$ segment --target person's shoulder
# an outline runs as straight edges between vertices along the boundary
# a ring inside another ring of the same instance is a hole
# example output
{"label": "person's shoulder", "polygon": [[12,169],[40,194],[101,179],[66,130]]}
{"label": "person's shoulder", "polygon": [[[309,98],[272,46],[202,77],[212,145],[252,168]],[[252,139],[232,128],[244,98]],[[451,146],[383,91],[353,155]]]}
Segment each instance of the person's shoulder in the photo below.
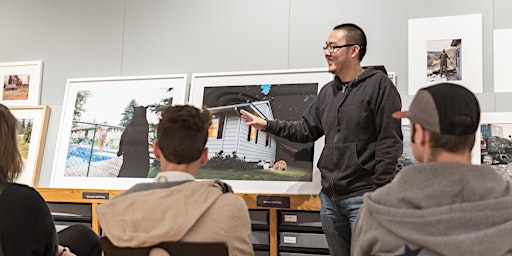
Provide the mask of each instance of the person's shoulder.
{"label": "person's shoulder", "polygon": [[15,194],[17,198],[24,197],[34,197],[41,198],[41,195],[34,188],[24,184],[14,183],[6,183],[3,189],[7,192]]}
{"label": "person's shoulder", "polygon": [[234,193],[230,185],[221,181],[217,180],[213,181],[211,182],[213,182],[213,186],[217,187],[222,193],[218,199],[219,203],[223,204],[224,203],[229,204],[240,207],[241,206],[247,208],[246,204],[243,198],[240,196]]}
{"label": "person's shoulder", "polygon": [[373,83],[377,83],[377,84],[386,86],[389,85],[393,85],[392,81],[389,79],[386,68],[385,67],[381,65],[382,66],[365,66],[363,67],[364,71],[359,77],[359,79]]}
{"label": "person's shoulder", "polygon": [[13,183],[8,183],[3,188],[2,194],[3,198],[2,200],[9,200],[13,203],[28,211],[40,209],[42,207],[48,209],[45,201],[38,191],[31,187],[23,184]]}

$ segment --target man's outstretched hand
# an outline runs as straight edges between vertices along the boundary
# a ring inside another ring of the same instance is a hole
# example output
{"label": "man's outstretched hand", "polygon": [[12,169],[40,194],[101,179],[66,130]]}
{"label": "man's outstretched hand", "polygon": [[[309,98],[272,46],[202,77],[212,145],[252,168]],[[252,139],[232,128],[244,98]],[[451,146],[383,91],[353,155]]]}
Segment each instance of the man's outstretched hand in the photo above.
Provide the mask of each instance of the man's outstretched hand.
{"label": "man's outstretched hand", "polygon": [[246,124],[255,128],[258,130],[264,130],[267,124],[266,120],[263,119],[246,111],[242,109],[243,110],[240,110],[241,117],[246,121]]}

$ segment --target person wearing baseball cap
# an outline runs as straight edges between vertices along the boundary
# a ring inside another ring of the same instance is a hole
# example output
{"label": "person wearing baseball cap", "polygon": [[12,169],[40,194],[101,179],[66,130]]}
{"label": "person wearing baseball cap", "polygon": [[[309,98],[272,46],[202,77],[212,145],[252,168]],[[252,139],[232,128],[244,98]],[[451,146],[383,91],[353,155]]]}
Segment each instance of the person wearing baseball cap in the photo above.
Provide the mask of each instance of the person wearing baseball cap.
{"label": "person wearing baseball cap", "polygon": [[471,153],[480,119],[480,107],[475,95],[463,86],[450,83],[441,83],[419,90],[411,103],[409,110],[393,113],[394,118],[409,118],[411,125],[411,149],[414,156],[420,163],[404,167],[391,183],[373,192],[365,194],[363,207],[357,220],[352,242],[352,255],[414,255],[484,255],[488,256],[509,255],[512,251],[510,236],[512,232],[512,182],[504,179],[498,172],[486,165],[471,165]]}

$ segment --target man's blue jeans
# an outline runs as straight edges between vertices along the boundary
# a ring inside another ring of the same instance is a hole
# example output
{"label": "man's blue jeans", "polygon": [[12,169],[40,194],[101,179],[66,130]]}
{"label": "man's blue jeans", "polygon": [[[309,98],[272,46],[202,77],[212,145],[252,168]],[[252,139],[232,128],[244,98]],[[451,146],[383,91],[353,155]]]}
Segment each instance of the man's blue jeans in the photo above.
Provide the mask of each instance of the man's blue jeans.
{"label": "man's blue jeans", "polygon": [[363,196],[358,196],[340,200],[333,201],[321,191],[319,195],[321,202],[321,213],[322,229],[326,236],[331,256],[349,256],[350,254],[351,235],[360,209],[363,203]]}

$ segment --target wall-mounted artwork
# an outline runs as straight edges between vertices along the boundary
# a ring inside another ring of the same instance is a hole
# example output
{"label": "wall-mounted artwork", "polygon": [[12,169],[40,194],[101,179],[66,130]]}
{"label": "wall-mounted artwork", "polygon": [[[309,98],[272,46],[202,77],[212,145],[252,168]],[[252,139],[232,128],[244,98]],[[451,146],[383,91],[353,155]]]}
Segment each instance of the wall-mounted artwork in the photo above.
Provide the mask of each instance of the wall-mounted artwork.
{"label": "wall-mounted artwork", "polygon": [[320,175],[316,165],[323,147],[323,138],[314,143],[295,143],[249,127],[240,116],[239,111],[243,109],[269,120],[275,119],[292,121],[301,119],[301,115],[314,100],[320,88],[334,77],[324,69],[312,70],[287,70],[227,73],[193,74],[191,88],[191,104],[206,107],[212,115],[213,119],[207,144],[209,151],[209,162],[198,171],[197,179],[222,179],[231,184],[237,193],[318,193],[320,189]]}
{"label": "wall-mounted artwork", "polygon": [[455,81],[462,80],[462,68],[461,64],[462,54],[461,48],[462,44],[462,39],[447,39],[445,40],[427,40],[427,47],[426,70],[426,78],[427,82],[432,82],[436,83],[440,82]]}
{"label": "wall-mounted artwork", "polygon": [[43,106],[15,106],[9,107],[11,112],[17,119],[20,125],[20,128],[18,136],[18,145],[24,164],[22,173],[15,182],[19,183],[34,186],[38,185],[39,176],[43,155],[47,131],[48,123],[50,115],[50,108],[47,106],[41,105]]}
{"label": "wall-mounted artwork", "polygon": [[451,82],[463,85],[473,92],[478,93],[483,92],[482,63],[482,14],[413,19],[409,19],[409,51],[409,84],[408,91],[409,95],[414,95],[420,88],[441,82]]}
{"label": "wall-mounted artwork", "polygon": [[73,79],[69,79],[67,83],[55,160],[51,183],[52,187],[113,189],[127,189],[137,183],[150,181],[159,171],[159,162],[154,158],[152,144],[156,139],[156,127],[163,107],[170,104],[185,104],[186,81],[187,75],[174,75]]}
{"label": "wall-mounted artwork", "polygon": [[0,63],[0,75],[3,79],[3,86],[0,92],[0,102],[7,106],[38,105],[40,102],[40,94],[42,70],[42,61],[30,61],[28,62],[22,62]]}
{"label": "wall-mounted artwork", "polygon": [[510,62],[512,58],[512,29],[504,29],[500,30],[494,30],[494,67],[494,92],[512,92],[512,88],[510,80]]}
{"label": "wall-mounted artwork", "polygon": [[484,164],[489,165],[499,172],[504,178],[512,179],[512,112],[490,112],[481,114],[481,120],[479,129],[477,133],[475,144],[472,155],[472,162],[475,164]]}

